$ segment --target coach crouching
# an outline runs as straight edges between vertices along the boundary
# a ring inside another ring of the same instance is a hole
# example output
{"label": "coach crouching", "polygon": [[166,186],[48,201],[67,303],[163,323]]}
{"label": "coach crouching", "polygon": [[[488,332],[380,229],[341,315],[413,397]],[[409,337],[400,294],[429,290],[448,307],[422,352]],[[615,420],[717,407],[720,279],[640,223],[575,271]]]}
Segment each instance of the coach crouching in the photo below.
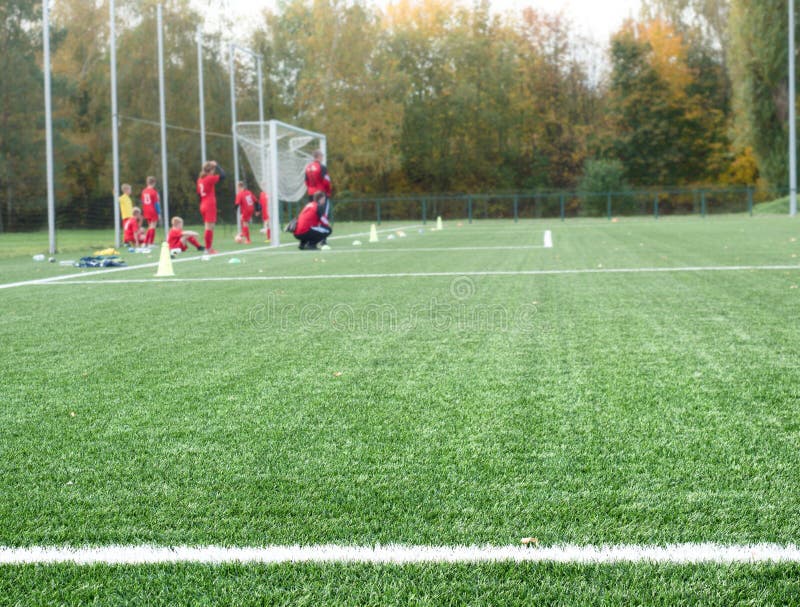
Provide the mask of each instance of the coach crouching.
{"label": "coach crouching", "polygon": [[317,244],[325,245],[327,237],[332,233],[329,218],[330,204],[325,192],[319,191],[314,194],[313,199],[301,211],[297,219],[293,235],[300,241],[299,248],[309,250],[317,249]]}

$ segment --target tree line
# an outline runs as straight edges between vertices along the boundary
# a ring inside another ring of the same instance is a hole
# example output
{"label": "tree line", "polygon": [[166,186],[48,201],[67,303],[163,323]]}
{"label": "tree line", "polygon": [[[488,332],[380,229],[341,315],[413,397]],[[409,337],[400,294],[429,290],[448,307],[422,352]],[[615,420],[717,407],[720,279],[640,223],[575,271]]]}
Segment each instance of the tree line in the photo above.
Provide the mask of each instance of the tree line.
{"label": "tree line", "polygon": [[[452,0],[397,0],[382,10],[363,0],[281,0],[278,10],[255,13],[245,27],[225,15],[220,1],[201,11],[188,0],[163,0],[164,12],[170,206],[173,214],[196,214],[194,182],[201,163],[195,35],[197,24],[207,24],[203,54],[209,154],[227,168],[232,165],[227,45],[232,40],[264,55],[266,115],[328,135],[329,163],[339,197],[382,194],[537,191],[570,188],[598,191],[636,187],[718,184],[782,187],[788,179],[787,0],[645,0],[641,15],[624,23],[603,49],[582,38],[565,17],[522,7],[507,15],[493,14],[487,0],[467,4]],[[112,192],[108,9],[106,0],[55,0],[52,17],[53,78],[58,216],[63,225],[110,225]],[[0,229],[35,227],[44,220],[45,165],[41,51],[41,3],[33,0],[5,0],[0,13]],[[117,0],[118,82],[122,180],[140,189],[146,176],[161,172],[156,41],[156,0]],[[257,120],[256,72],[249,57],[237,55],[238,120]],[[232,198],[232,182],[221,194]]]}

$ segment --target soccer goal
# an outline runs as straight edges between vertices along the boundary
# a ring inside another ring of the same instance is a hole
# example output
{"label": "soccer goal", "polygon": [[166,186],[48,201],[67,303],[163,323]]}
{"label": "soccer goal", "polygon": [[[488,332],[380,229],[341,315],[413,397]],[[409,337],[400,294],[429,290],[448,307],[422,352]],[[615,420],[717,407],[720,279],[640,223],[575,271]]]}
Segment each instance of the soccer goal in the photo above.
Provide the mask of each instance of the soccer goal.
{"label": "soccer goal", "polygon": [[318,149],[326,153],[326,136],[275,120],[263,122],[239,122],[235,124],[233,135],[237,143],[244,151],[251,169],[261,190],[267,192],[269,197],[271,240],[272,247],[280,244],[281,229],[280,202],[295,202],[305,199],[306,194],[305,179],[305,167],[312,159],[313,152]]}

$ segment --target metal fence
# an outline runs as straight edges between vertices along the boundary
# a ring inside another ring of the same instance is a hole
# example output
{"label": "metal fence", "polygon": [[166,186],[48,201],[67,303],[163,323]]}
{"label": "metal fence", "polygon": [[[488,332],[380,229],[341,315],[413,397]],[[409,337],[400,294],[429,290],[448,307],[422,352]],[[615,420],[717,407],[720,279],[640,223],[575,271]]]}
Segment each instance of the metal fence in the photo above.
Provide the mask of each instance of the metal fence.
{"label": "metal fence", "polygon": [[[394,220],[427,222],[440,216],[445,220],[507,219],[512,220],[543,218],[564,220],[584,217],[609,218],[620,216],[650,216],[654,218],[681,215],[704,217],[708,215],[736,213],[752,213],[758,203],[772,200],[788,195],[787,189],[699,187],[695,188],[659,188],[601,193],[587,193],[572,191],[547,191],[492,194],[420,194],[400,196],[365,196],[335,198],[333,206],[335,220],[377,223]],[[37,190],[38,183],[0,201],[0,232],[32,231],[47,228],[46,196]],[[113,227],[114,202],[110,197],[79,199],[62,195],[57,197],[56,216],[57,229],[84,228],[107,229]],[[218,189],[219,227],[236,226],[232,183],[230,179]],[[184,200],[171,195],[170,204],[171,215],[182,215],[189,225],[199,223],[200,219],[196,197]],[[297,214],[305,201],[291,202],[282,201],[280,205],[280,220],[283,225]]]}
{"label": "metal fence", "polygon": [[[694,215],[701,217],[715,214],[746,213],[752,215],[756,204],[787,196],[788,189],[727,188],[665,188],[599,193],[567,191],[529,192],[498,194],[415,195],[398,197],[359,197],[336,199],[334,205],[336,221],[363,221],[379,223],[394,220],[412,220],[424,223],[439,216],[446,220],[507,219],[513,220],[545,218],[565,220],[582,217],[604,217],[608,219],[618,216],[650,216],[656,219],[663,216]],[[287,207],[284,213],[291,214],[292,208]]]}

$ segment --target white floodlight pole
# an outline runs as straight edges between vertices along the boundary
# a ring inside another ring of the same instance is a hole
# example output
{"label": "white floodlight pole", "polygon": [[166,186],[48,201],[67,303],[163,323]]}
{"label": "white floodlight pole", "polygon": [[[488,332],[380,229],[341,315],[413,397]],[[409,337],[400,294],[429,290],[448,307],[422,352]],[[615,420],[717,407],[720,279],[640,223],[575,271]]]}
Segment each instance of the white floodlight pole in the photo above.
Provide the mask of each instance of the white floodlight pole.
{"label": "white floodlight pole", "polygon": [[796,84],[795,80],[796,76],[795,69],[795,23],[794,0],[789,0],[789,104],[790,160],[790,216],[794,217],[797,213],[797,147],[796,124]]}
{"label": "white floodlight pole", "polygon": [[[236,128],[237,117],[236,108],[235,73],[235,66],[234,55],[236,47],[234,44],[229,44],[229,69],[230,87],[231,109],[232,139],[233,137],[233,160],[234,164],[233,171],[234,191],[239,178],[238,143]],[[239,210],[237,206],[236,217],[237,215],[237,233],[241,233],[241,219]]]}
{"label": "white floodlight pole", "polygon": [[[262,56],[258,54],[257,59],[258,93],[259,111],[260,138],[261,148],[260,153],[262,179],[267,176],[267,159],[265,137],[263,90],[263,79]],[[274,148],[270,148],[273,154],[277,153]],[[262,187],[259,183],[260,189]]]}
{"label": "white floodlight pole", "polygon": [[51,72],[49,30],[49,0],[43,0],[43,60],[45,107],[46,141],[47,205],[49,244],[49,252],[52,256],[56,251],[55,228],[54,166],[53,155],[52,104],[51,83]]}
{"label": "white floodlight pole", "polygon": [[204,86],[203,71],[203,40],[202,27],[198,25],[196,34],[197,50],[198,78],[199,106],[199,115],[201,142],[201,166],[208,160],[207,155],[206,143],[205,120]]}
{"label": "white floodlight pole", "polygon": [[[229,44],[229,67],[230,77],[231,111],[234,156],[234,188],[240,179],[239,172],[238,145],[238,140],[236,129],[237,116],[236,111],[235,72],[235,68],[234,55],[236,50],[243,52],[256,59],[258,71],[259,93],[259,108],[260,120],[263,120],[263,94],[261,88],[262,73],[261,72],[261,56],[249,49],[232,44]],[[241,215],[240,210],[237,206],[237,230],[241,234]]]}
{"label": "white floodlight pole", "polygon": [[162,5],[158,4],[157,9],[158,43],[159,94],[160,107],[161,141],[162,177],[163,195],[163,212],[165,236],[169,230],[169,213],[168,174],[167,151],[165,97],[164,74],[164,53]]}
{"label": "white floodlight pole", "polygon": [[276,247],[280,245],[280,229],[279,212],[280,208],[278,184],[278,165],[277,142],[277,123],[274,119],[269,122],[269,134],[270,148],[273,152],[270,156],[269,202],[270,212],[271,246]]}
{"label": "white floodlight pole", "polygon": [[116,200],[120,193],[119,160],[118,106],[117,91],[116,50],[115,15],[115,0],[110,0],[109,5],[110,56],[111,97],[112,147],[112,156],[113,188],[112,203],[114,207],[114,247],[119,248],[121,243],[120,236],[120,206]]}

